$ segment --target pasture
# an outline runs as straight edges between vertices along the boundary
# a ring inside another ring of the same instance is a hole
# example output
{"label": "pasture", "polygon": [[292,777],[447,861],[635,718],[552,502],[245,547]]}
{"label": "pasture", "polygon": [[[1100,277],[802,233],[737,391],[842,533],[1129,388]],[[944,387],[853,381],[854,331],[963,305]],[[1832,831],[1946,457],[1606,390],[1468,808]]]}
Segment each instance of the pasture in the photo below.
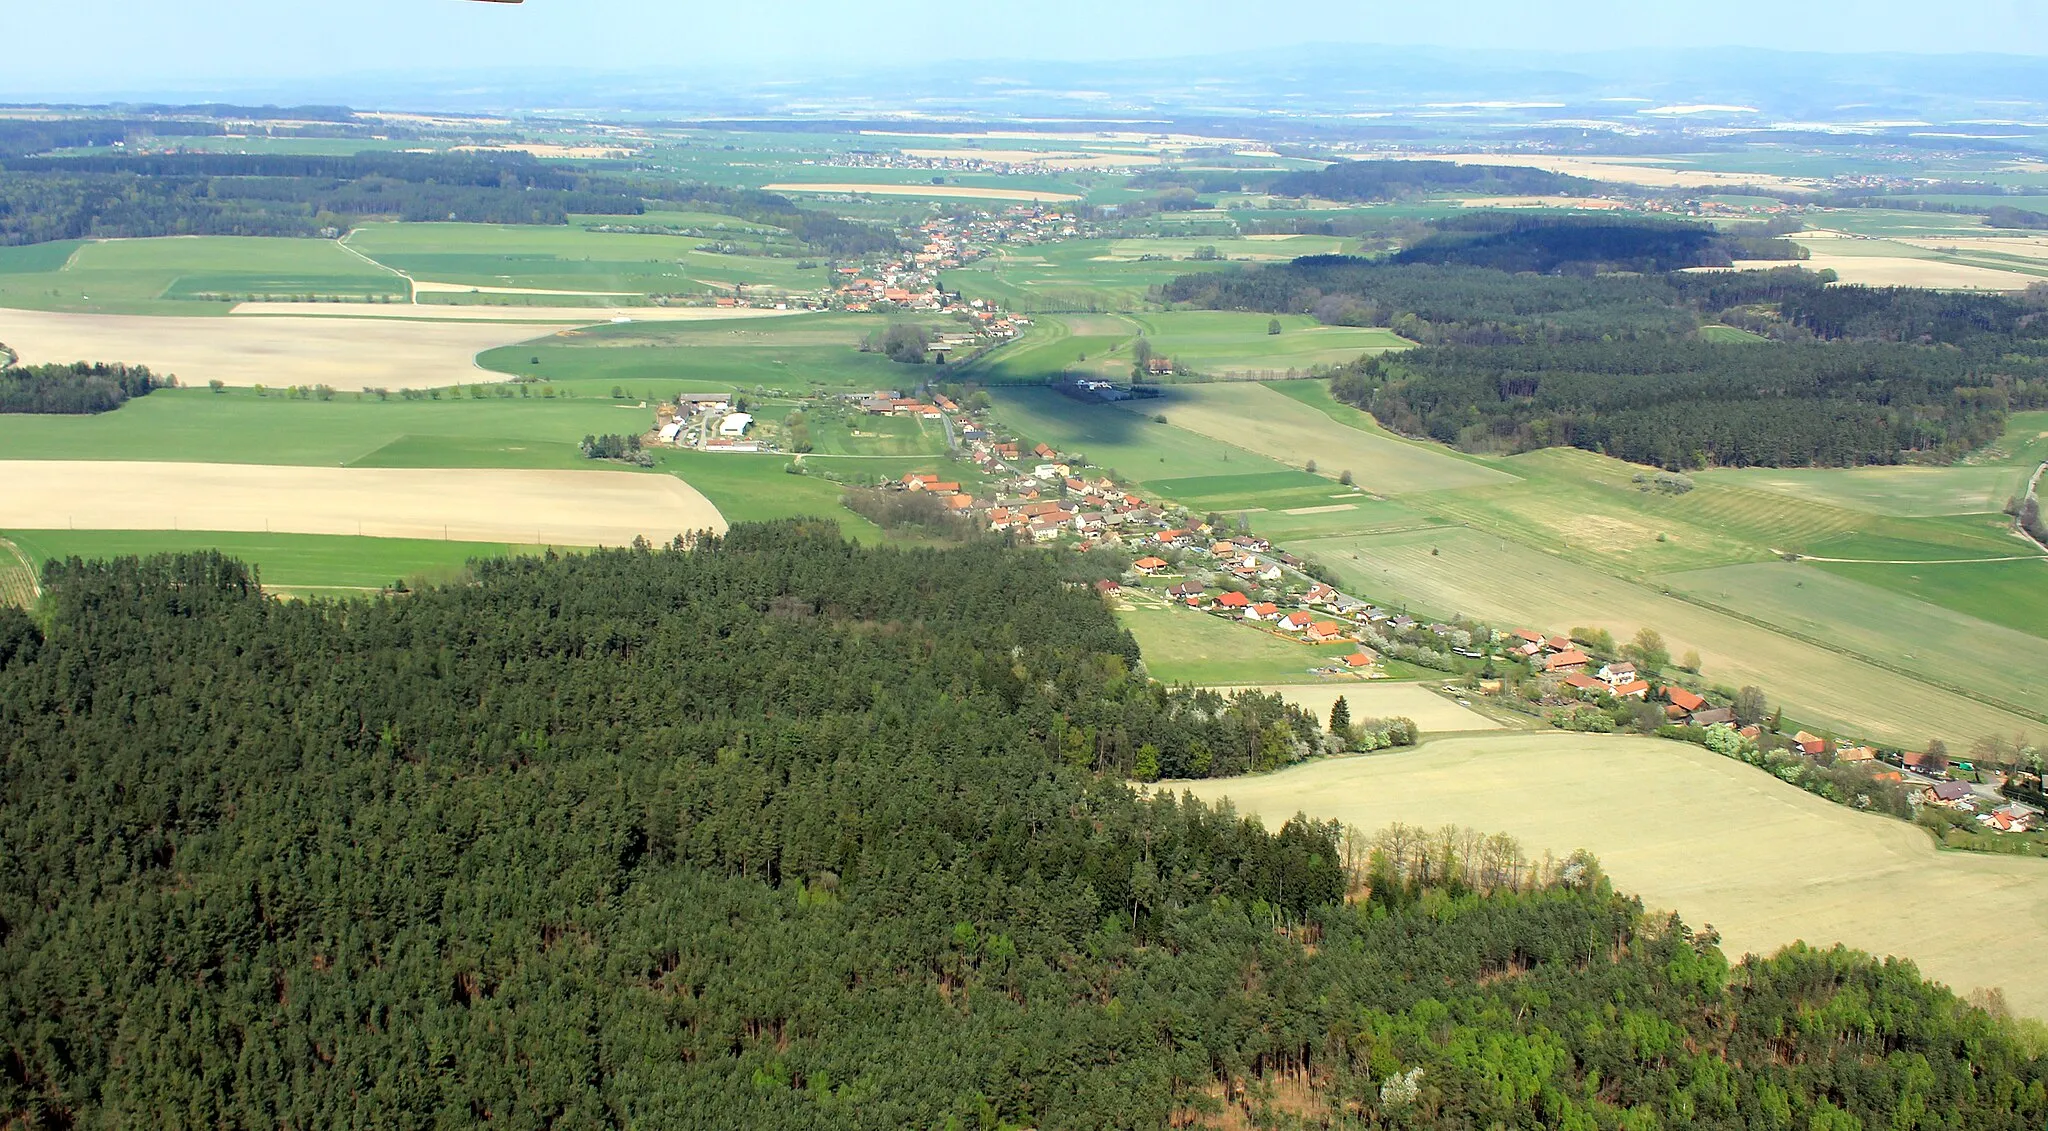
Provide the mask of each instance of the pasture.
{"label": "pasture", "polygon": [[[1535,855],[1590,849],[1619,888],[1640,896],[1651,910],[1674,909],[1696,928],[1712,924],[1732,957],[1773,951],[1798,939],[1821,947],[1838,942],[1881,955],[1911,956],[1925,974],[1965,994],[1979,987],[2001,986],[2017,1012],[2048,1018],[2048,971],[2013,956],[2031,953],[2048,929],[2048,892],[2038,860],[1937,851],[1926,832],[1900,821],[1853,811],[1778,781],[1762,771],[1687,744],[1655,740],[1520,732],[1433,740],[1417,751],[1320,761],[1257,777],[1164,783],[1158,788],[1221,800],[1274,826],[1300,812],[1373,830],[1397,821],[1429,828],[1452,824],[1514,835]],[[1997,914],[1957,914],[1959,907],[1998,908]]]}
{"label": "pasture", "polygon": [[1759,491],[1768,491],[1833,506],[1902,517],[1921,517],[1998,512],[2015,491],[2021,489],[2031,469],[1995,466],[1922,467],[1902,466],[1845,469],[1757,468],[1712,470],[1695,475],[1703,482],[1723,483]]}
{"label": "pasture", "polygon": [[605,325],[561,332],[485,353],[477,359],[480,366],[508,376],[540,379],[581,395],[606,395],[617,385],[637,399],[656,400],[681,393],[759,388],[780,389],[790,393],[898,389],[938,375],[937,369],[897,364],[879,353],[859,352],[861,338],[889,324],[883,316],[855,314],[805,314],[765,320]]}
{"label": "pasture", "polygon": [[[1402,717],[1412,720],[1424,733],[1487,731],[1503,729],[1501,724],[1420,683],[1380,681],[1332,681],[1314,685],[1282,685],[1255,687],[1250,689],[1276,694],[1327,723],[1336,700],[1343,697],[1353,720]],[[1246,689],[1238,687],[1216,687],[1225,694]]]}
{"label": "pasture", "polygon": [[115,360],[146,365],[157,373],[175,375],[187,386],[203,386],[212,379],[237,387],[327,385],[338,390],[443,386],[496,378],[475,366],[477,352],[528,338],[544,327],[377,319],[160,317],[0,309],[0,340],[15,349],[25,363]]}
{"label": "pasture", "polygon": [[102,241],[73,241],[0,249],[0,307],[93,313],[218,315],[229,309],[224,299],[271,296],[293,298],[316,296],[364,301],[375,299],[402,301],[410,294],[404,279],[352,255],[331,240],[206,236]]}
{"label": "pasture", "polygon": [[[1907,566],[1879,564],[1814,563],[1811,568],[1858,583],[2005,628],[2048,639],[2048,560]],[[2031,643],[2020,655],[2031,657],[2043,649],[2040,643]]]}
{"label": "pasture", "polygon": [[1434,615],[1467,614],[1499,627],[1560,631],[1582,626],[1605,629],[1624,641],[1644,626],[1660,630],[1676,654],[1698,650],[1709,682],[1724,686],[1761,685],[1799,723],[1901,744],[1923,743],[1931,735],[1964,742],[1983,734],[2038,729],[2038,723],[1815,643],[1795,639],[1762,625],[1666,594],[1655,583],[1637,583],[1473,529],[1442,529],[1304,541],[1289,548],[1314,557],[1343,581],[1346,590],[1387,607]]}
{"label": "pasture", "polygon": [[1396,495],[1508,482],[1509,475],[1425,446],[1357,430],[1334,427],[1328,415],[1254,382],[1169,386],[1162,398],[1121,403],[1126,412],[1148,416],[1163,413],[1171,425],[1253,451],[1295,468],[1314,462],[1318,473],[1333,480],[1343,471],[1351,471],[1359,485],[1376,494]]}
{"label": "pasture", "polygon": [[832,194],[892,196],[951,200],[955,199],[1018,202],[1062,203],[1081,200],[1083,196],[1069,192],[959,184],[938,185],[927,183],[821,182],[813,183],[779,182],[762,186],[765,191],[787,193]]}
{"label": "pasture", "polygon": [[319,534],[579,546],[624,545],[639,537],[663,543],[680,532],[725,528],[726,521],[705,497],[677,477],[612,471],[551,471],[454,468],[414,469],[278,467],[207,463],[12,460],[3,464],[10,489],[0,501],[0,529],[164,530]]}
{"label": "pasture", "polygon": [[99,559],[214,549],[254,565],[266,589],[295,593],[344,592],[384,588],[402,579],[407,585],[453,580],[472,559],[533,552],[533,547],[512,544],[347,536],[184,531],[75,531],[61,529],[12,531],[7,533],[39,567],[44,560],[74,558]]}
{"label": "pasture", "polygon": [[1129,379],[1134,359],[1130,346],[1137,329],[1131,320],[1114,315],[1039,316],[1021,336],[960,367],[960,372],[991,385],[1012,384],[1035,385],[1066,374],[1079,374],[1115,380]]}
{"label": "pasture", "polygon": [[[943,284],[969,298],[993,298],[1009,309],[1025,312],[1092,312],[1137,311],[1149,306],[1149,290],[1183,274],[1227,267],[1221,248],[1229,241],[1207,241],[1219,247],[1219,258],[1205,260],[1119,256],[1111,254],[1113,240],[1075,240],[1049,245],[997,249],[995,256],[944,274]],[[1246,241],[1246,258],[1259,243]]]}

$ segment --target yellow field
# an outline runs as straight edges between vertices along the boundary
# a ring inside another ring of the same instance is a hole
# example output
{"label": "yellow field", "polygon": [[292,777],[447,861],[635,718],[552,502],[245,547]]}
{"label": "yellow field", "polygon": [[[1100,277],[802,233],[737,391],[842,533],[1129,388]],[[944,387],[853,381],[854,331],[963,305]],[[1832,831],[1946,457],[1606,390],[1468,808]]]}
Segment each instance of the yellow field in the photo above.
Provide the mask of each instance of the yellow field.
{"label": "yellow field", "polygon": [[1333,479],[1348,469],[1365,490],[1384,495],[1513,482],[1509,475],[1423,447],[1340,425],[1318,410],[1251,381],[1170,387],[1164,398],[1122,402],[1119,407],[1147,416],[1163,411],[1177,427],[1261,454],[1296,468],[1314,460],[1320,473]]}
{"label": "yellow field", "polygon": [[1765,174],[1731,173],[1660,166],[1655,158],[1614,158],[1500,154],[1463,154],[1442,156],[1432,154],[1417,156],[1467,164],[1541,169],[1560,174],[1616,183],[1663,188],[1726,188],[1740,186],[1765,186],[1795,191],[1817,191],[1818,182]]}
{"label": "yellow field", "polygon": [[191,530],[349,535],[578,546],[626,545],[639,535],[661,544],[679,533],[727,527],[718,510],[693,488],[674,476],[607,471],[344,468],[108,461],[8,461],[0,464],[0,529]]}
{"label": "yellow field", "polygon": [[[1812,271],[1834,270],[1842,283],[1876,286],[1905,286],[1940,289],[2010,291],[2022,290],[2040,280],[2038,276],[1928,258],[1816,253],[1797,265]],[[1737,261],[1733,268],[1737,270],[1766,270],[1787,265],[1777,261]]]}
{"label": "yellow field", "polygon": [[[394,321],[554,323],[568,325],[585,325],[615,321],[650,322],[691,322],[765,318],[804,313],[801,309],[784,311],[750,308],[629,306],[615,307],[555,307],[464,304],[412,304],[248,302],[234,305],[231,315],[248,316]],[[461,287],[464,292],[481,288]]]}
{"label": "yellow field", "polygon": [[900,150],[907,156],[925,159],[948,160],[974,160],[1011,163],[1033,163],[1059,170],[1081,170],[1156,165],[1162,160],[1157,155],[1125,152],[1101,152],[959,149],[913,149]]}
{"label": "yellow field", "polygon": [[[1352,719],[1406,717],[1426,732],[1499,730],[1501,725],[1420,684],[1354,681],[1335,681],[1316,684],[1261,686],[1249,689],[1275,694],[1326,722],[1338,697],[1346,699]],[[1248,689],[1240,686],[1220,686],[1213,688],[1226,694]]]}
{"label": "yellow field", "polygon": [[1471,529],[1307,541],[1289,548],[1314,557],[1337,574],[1349,590],[1443,614],[1462,613],[1498,626],[1560,631],[1581,626],[1603,628],[1625,641],[1643,626],[1660,630],[1676,655],[1697,649],[1710,682],[1735,688],[1749,683],[1763,687],[1800,723],[1902,744],[1922,744],[1930,736],[1962,737],[2039,730],[2028,720],[1841,654],[1544,553]]}
{"label": "yellow field", "polygon": [[[537,332],[536,326],[396,321],[352,321],[323,318],[187,318],[42,312],[0,309],[0,339],[19,352],[24,363],[116,360],[145,365],[158,373],[176,375],[185,386],[202,386],[214,378],[232,386],[328,385],[349,392],[369,387],[422,388],[482,380],[499,381],[504,376],[479,369],[472,360],[481,351],[527,339]],[[394,305],[373,309],[408,310],[415,308]]]}
{"label": "yellow field", "polygon": [[2016,1011],[2048,1018],[2048,968],[2025,960],[2048,934],[2048,862],[1936,851],[1928,835],[1909,824],[1836,806],[1748,766],[1685,744],[1648,739],[1517,733],[1433,740],[1418,751],[1322,761],[1259,777],[1170,784],[1210,801],[1229,797],[1240,810],[1276,825],[1298,812],[1375,829],[1397,821],[1433,828],[1450,823],[1517,836],[1533,853],[1592,850],[1620,889],[1640,895],[1651,909],[1675,909],[1695,928],[1711,922],[1731,954],[1770,952],[1797,939],[1820,946],[1834,943],[1913,958],[1925,974],[1964,993],[1980,987],[2001,986]]}
{"label": "yellow field", "polygon": [[763,186],[763,191],[776,192],[863,194],[941,198],[986,199],[1023,202],[1068,202],[1080,200],[1080,196],[1044,191],[933,185],[826,183],[778,183]]}

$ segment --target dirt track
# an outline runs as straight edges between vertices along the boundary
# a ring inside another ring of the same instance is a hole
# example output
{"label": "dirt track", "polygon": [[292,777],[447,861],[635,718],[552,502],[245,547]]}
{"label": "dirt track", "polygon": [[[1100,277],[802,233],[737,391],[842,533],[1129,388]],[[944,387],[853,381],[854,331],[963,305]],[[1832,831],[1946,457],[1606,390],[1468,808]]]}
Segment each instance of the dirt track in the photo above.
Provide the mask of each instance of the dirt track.
{"label": "dirt track", "polygon": [[329,468],[149,462],[0,461],[0,529],[194,530],[354,535],[582,546],[629,544],[637,535],[661,543],[684,531],[725,529],[724,517],[699,492],[674,476],[605,471]]}

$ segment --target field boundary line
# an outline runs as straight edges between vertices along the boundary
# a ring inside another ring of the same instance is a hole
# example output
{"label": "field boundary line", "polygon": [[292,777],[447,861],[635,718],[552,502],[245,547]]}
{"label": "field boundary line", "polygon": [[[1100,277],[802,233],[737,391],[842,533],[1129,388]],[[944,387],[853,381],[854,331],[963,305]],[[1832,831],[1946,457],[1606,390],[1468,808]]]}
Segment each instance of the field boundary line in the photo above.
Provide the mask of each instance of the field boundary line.
{"label": "field boundary line", "polygon": [[[1965,559],[1899,560],[1831,558],[1794,553],[1789,555],[1790,560],[1830,564],[1871,564],[1915,566],[1978,564],[1988,564],[2021,561],[2048,560],[2048,553]],[[1782,558],[1789,557],[1786,553],[1773,549],[1771,553]]]}
{"label": "field boundary line", "polygon": [[406,280],[408,284],[408,299],[411,304],[417,305],[419,301],[418,296],[417,280],[405,272],[384,264],[352,247],[346,240],[355,232],[351,230],[335,240],[336,244],[350,254],[379,269],[390,273]]}
{"label": "field boundary line", "polygon": [[1904,668],[1865,654],[1680,591],[1673,588],[1662,595],[1750,624],[1755,627],[1846,657],[1923,685],[1950,693],[2040,723],[2048,724],[2048,713],[2002,700],[1967,687],[1932,678],[1923,673]]}

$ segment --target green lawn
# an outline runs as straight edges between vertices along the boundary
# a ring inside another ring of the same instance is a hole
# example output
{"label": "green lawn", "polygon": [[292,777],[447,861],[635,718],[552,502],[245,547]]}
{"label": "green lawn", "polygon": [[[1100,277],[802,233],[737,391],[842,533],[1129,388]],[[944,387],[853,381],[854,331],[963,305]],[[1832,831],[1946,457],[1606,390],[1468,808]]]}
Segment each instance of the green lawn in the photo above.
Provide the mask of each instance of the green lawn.
{"label": "green lawn", "polygon": [[396,581],[440,581],[454,578],[471,559],[537,553],[538,547],[497,544],[316,535],[176,531],[98,531],[30,530],[5,533],[40,567],[46,560],[76,557],[92,559],[214,549],[259,567],[264,585],[298,591],[326,589],[344,590],[385,587]]}

